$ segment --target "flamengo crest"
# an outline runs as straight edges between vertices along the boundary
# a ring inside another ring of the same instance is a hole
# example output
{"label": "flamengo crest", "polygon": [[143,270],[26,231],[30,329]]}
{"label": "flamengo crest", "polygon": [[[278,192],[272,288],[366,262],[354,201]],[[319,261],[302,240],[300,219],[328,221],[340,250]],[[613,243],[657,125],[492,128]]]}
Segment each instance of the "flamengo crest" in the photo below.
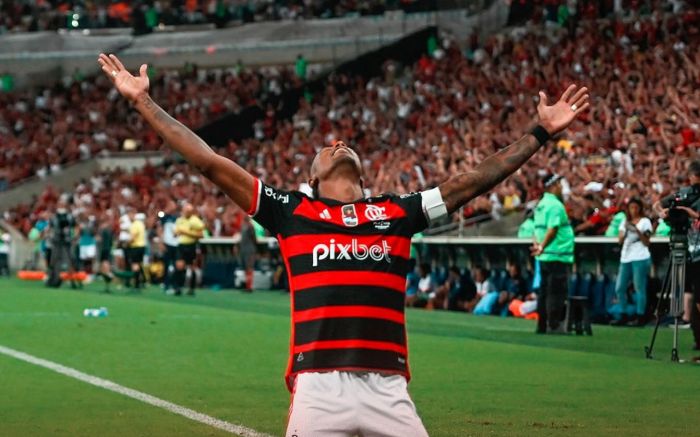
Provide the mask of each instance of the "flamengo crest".
{"label": "flamengo crest", "polygon": [[366,205],[365,216],[368,220],[373,221],[380,221],[387,220],[387,216],[385,211],[386,209],[385,207],[381,207],[374,205]]}

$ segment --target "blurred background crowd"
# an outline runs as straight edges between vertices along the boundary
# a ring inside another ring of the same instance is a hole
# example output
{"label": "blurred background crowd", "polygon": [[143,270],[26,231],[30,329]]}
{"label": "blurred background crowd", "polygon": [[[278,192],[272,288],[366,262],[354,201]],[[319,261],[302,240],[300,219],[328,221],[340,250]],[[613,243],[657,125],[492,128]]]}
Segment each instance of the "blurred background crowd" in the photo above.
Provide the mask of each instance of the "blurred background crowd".
{"label": "blurred background crowd", "polygon": [[[700,55],[698,50],[700,14],[692,9],[675,14],[656,12],[630,20],[581,20],[572,33],[566,26],[532,26],[501,33],[482,41],[475,35],[463,46],[446,34],[413,66],[386,62],[382,76],[367,80],[359,76],[332,75],[321,92],[306,92],[297,112],[289,119],[277,117],[274,107],[267,105],[266,117],[255,125],[253,138],[231,143],[218,150],[267,182],[282,188],[307,190],[309,159],[323,146],[340,139],[354,147],[362,156],[368,193],[418,191],[438,184],[452,174],[469,170],[486,157],[522,136],[533,122],[538,89],[553,97],[571,82],[587,85],[592,95],[591,110],[554,142],[553,146],[535,155],[522,169],[490,193],[472,201],[459,215],[495,221],[514,212],[531,209],[542,193],[541,177],[549,171],[562,175],[567,211],[578,234],[601,235],[629,197],[643,198],[647,206],[685,183],[683,167],[695,155],[700,135]],[[74,162],[131,145],[137,150],[161,149],[160,139],[116,94],[104,78],[74,75],[53,87],[0,93],[0,132],[2,136],[0,187],[12,186],[31,176],[44,177]],[[151,71],[153,96],[176,118],[193,129],[221,115],[254,104],[263,105],[273,96],[302,84],[305,79],[291,65],[253,69],[239,64],[226,69],[202,70],[191,64],[179,70]],[[151,216],[160,208],[149,199],[168,196],[176,174],[201,193],[202,205],[222,203],[219,192],[186,168],[161,168],[96,176],[108,185],[83,182],[76,189],[76,199],[91,191],[90,202],[77,205],[89,215],[100,216],[109,205],[131,205]],[[37,214],[50,209],[57,194],[49,186],[40,198],[5,213],[6,220],[27,231]],[[234,212],[223,217],[222,236],[236,233],[238,220]],[[144,195],[120,199],[123,183]],[[132,186],[130,181],[151,177],[160,183]],[[117,202],[97,202],[106,196]]]}

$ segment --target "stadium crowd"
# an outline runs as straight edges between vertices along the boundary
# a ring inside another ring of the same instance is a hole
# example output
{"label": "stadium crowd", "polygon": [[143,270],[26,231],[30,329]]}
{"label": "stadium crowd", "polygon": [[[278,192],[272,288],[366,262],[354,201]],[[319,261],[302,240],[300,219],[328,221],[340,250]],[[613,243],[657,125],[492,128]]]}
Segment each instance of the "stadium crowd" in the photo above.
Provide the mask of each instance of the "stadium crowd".
{"label": "stadium crowd", "polygon": [[49,0],[35,1],[0,1],[0,34],[7,31],[18,32],[67,29],[131,27],[138,33],[147,33],[160,26],[212,23],[220,27],[231,21],[242,23],[269,21],[343,17],[349,14],[360,15],[379,15],[390,9],[419,10],[421,2],[414,0],[346,0],[338,1],[316,0],[295,1],[261,0],[122,0],[115,1],[99,0]]}
{"label": "stadium crowd", "polygon": [[[0,135],[3,139],[0,154],[0,191],[12,184],[32,176],[44,177],[60,170],[72,162],[88,159],[101,153],[129,149],[129,142],[139,151],[157,150],[160,146],[160,139],[131,109],[104,77],[86,78],[77,71],[52,87],[0,94]],[[282,93],[286,88],[298,85],[298,80],[291,69],[272,67],[252,69],[239,64],[227,69],[204,70],[190,64],[180,70],[148,71],[152,79],[151,91],[166,110],[181,122],[195,129],[229,112],[237,112],[244,108]]]}
{"label": "stadium crowd", "polygon": [[[272,112],[257,125],[256,138],[230,144],[221,151],[275,186],[304,189],[306,161],[321,146],[340,138],[356,147],[364,159],[366,183],[372,192],[408,192],[435,185],[457,171],[466,171],[487,156],[517,138],[532,119],[535,105],[530,99],[541,88],[552,94],[568,81],[585,81],[591,89],[594,101],[585,122],[572,126],[550,151],[536,155],[525,167],[493,192],[474,201],[463,213],[468,216],[487,213],[496,218],[536,202],[541,192],[539,177],[548,170],[564,176],[570,215],[579,233],[602,234],[624,199],[635,196],[652,202],[684,182],[679,177],[684,162],[695,152],[699,138],[700,93],[694,85],[700,80],[697,12],[663,18],[657,15],[625,23],[620,21],[581,23],[578,39],[568,39],[565,32],[532,30],[509,35],[500,34],[482,43],[473,40],[465,52],[447,37],[431,57],[425,56],[406,70],[388,61],[383,77],[365,81],[362,77],[335,76],[328,81],[324,92],[301,101],[301,107],[291,120],[277,120]],[[99,77],[35,94],[4,94],[1,129],[9,133],[3,152],[3,164],[13,162],[6,179],[12,181],[34,174],[43,175],[69,161],[94,155],[103,149],[117,150],[125,139],[136,138],[146,150],[158,148],[159,139]],[[168,72],[159,75],[153,87],[155,98],[188,127],[197,127],[221,113],[250,103],[263,92],[290,86],[285,80],[295,80],[291,73],[265,81],[266,76],[256,72],[208,74],[194,69],[189,73]],[[235,92],[220,93],[222,84]]]}
{"label": "stadium crowd", "polygon": [[[583,122],[576,123],[548,150],[537,154],[525,167],[493,191],[474,201],[463,213],[467,216],[487,214],[494,218],[534,205],[541,193],[540,176],[549,171],[564,176],[564,198],[577,234],[602,234],[627,198],[638,197],[650,203],[683,184],[683,164],[695,154],[700,136],[700,67],[697,11],[671,16],[654,15],[630,21],[581,22],[576,39],[569,38],[564,30],[534,28],[494,36],[483,43],[473,38],[464,51],[448,36],[434,52],[406,69],[387,61],[383,77],[370,79],[340,75],[329,78],[323,91],[306,97],[291,120],[277,119],[272,111],[256,125],[255,138],[229,144],[220,151],[274,186],[306,190],[308,160],[322,146],[340,138],[356,148],[364,160],[366,186],[370,192],[411,192],[435,185],[456,172],[467,171],[485,157],[518,138],[533,119],[537,90],[542,89],[552,95],[569,82],[587,83],[593,96],[591,108]],[[3,95],[0,128],[9,133],[1,158],[11,181],[37,173],[42,175],[70,160],[89,157],[104,149],[116,150],[125,139],[136,138],[148,150],[158,148],[159,139],[100,78],[37,93]],[[224,111],[236,109],[269,91],[291,86],[292,75],[274,76],[273,82],[257,72],[208,74],[195,69],[189,74],[170,72],[159,75],[153,87],[154,98],[189,127],[197,127]],[[31,220],[31,211],[12,214],[14,221]],[[233,92],[221,93],[221,85]]]}
{"label": "stadium crowd", "polygon": [[583,121],[569,128],[551,149],[538,153],[523,169],[490,193],[475,201],[463,213],[470,216],[488,213],[494,218],[532,205],[541,197],[541,177],[550,171],[564,176],[564,196],[577,233],[601,235],[627,198],[644,198],[649,204],[686,182],[683,177],[684,164],[695,155],[700,135],[700,94],[696,86],[700,78],[698,47],[698,14],[694,12],[665,18],[655,16],[630,22],[610,21],[581,24],[577,39],[568,39],[565,31],[528,31],[510,36],[500,34],[480,45],[478,41],[464,52],[448,38],[432,57],[426,56],[404,72],[394,63],[386,63],[384,77],[367,81],[357,77],[333,77],[323,93],[303,103],[291,121],[278,120],[272,134],[230,146],[226,152],[249,170],[274,185],[295,188],[304,186],[306,164],[303,159],[312,155],[320,146],[341,139],[353,145],[364,159],[366,185],[374,193],[389,191],[405,193],[437,185],[451,174],[466,171],[492,153],[518,138],[533,119],[537,90],[543,89],[552,95],[569,82],[587,83],[593,96],[592,107]]}

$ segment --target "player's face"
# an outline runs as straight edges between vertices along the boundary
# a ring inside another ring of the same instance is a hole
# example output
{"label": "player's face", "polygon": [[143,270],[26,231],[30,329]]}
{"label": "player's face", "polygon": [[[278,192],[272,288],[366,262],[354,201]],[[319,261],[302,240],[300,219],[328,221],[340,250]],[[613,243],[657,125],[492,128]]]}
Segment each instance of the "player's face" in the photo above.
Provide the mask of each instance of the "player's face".
{"label": "player's face", "polygon": [[312,177],[317,178],[324,178],[329,176],[334,170],[343,165],[351,165],[357,172],[361,176],[362,170],[360,160],[356,152],[341,142],[337,142],[334,146],[326,147],[319,152],[314,160],[314,164],[312,170]]}

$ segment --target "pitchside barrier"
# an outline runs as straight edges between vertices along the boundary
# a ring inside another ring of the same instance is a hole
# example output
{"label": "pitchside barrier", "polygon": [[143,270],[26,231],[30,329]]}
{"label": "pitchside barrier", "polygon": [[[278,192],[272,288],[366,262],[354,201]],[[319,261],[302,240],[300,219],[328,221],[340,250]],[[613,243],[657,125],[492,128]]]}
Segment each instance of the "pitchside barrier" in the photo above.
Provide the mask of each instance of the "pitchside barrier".
{"label": "pitchside barrier", "polygon": [[[532,259],[528,253],[533,240],[510,237],[472,237],[430,236],[413,239],[414,253],[418,262],[426,262],[436,266],[445,268],[451,265],[469,268],[478,265],[491,269],[503,269],[509,261],[518,263],[525,269],[532,270]],[[206,238],[199,241],[205,254],[203,282],[208,285],[216,285],[226,288],[234,285],[235,272],[241,268],[237,253],[240,237],[230,238]],[[575,272],[599,275],[615,276],[619,267],[620,249],[617,238],[601,237],[577,237],[575,248]],[[272,273],[280,267],[279,250],[276,239],[270,237],[258,238],[259,248],[259,256],[255,267],[261,279],[258,283],[266,283]],[[650,248],[652,255],[652,277],[657,277],[664,274],[669,252],[669,241],[667,237],[652,237]],[[271,272],[266,277],[261,272]]]}

